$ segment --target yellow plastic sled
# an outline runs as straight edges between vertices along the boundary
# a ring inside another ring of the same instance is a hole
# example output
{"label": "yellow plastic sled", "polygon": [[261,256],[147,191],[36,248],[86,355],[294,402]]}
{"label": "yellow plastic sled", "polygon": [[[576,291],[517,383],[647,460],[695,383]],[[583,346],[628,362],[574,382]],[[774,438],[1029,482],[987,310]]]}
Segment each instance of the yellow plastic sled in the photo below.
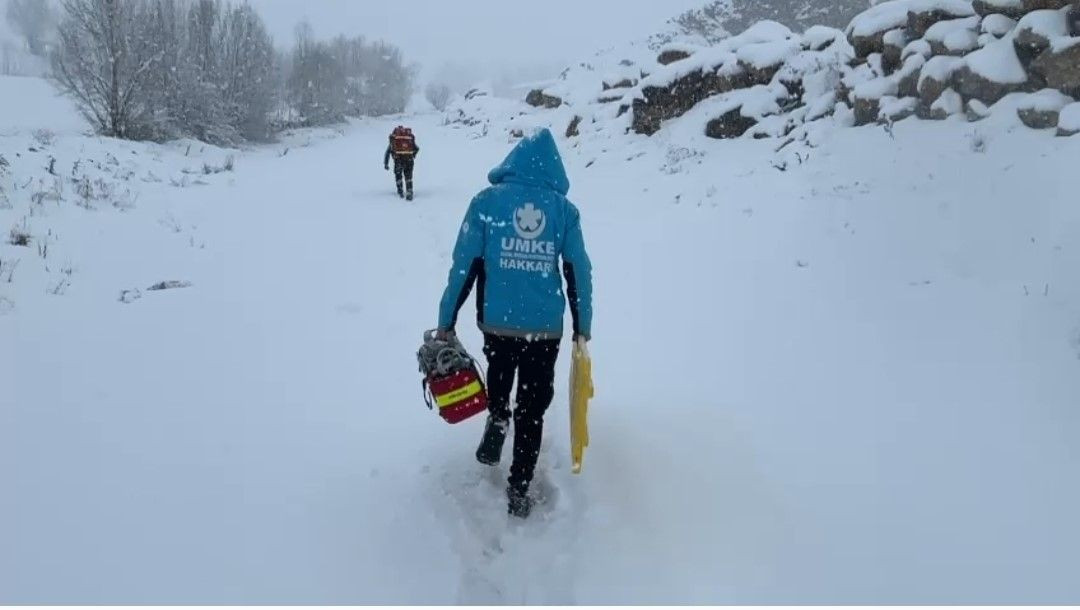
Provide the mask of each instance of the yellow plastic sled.
{"label": "yellow plastic sled", "polygon": [[585,340],[580,338],[573,346],[570,385],[570,421],[572,472],[580,475],[583,460],[584,450],[589,444],[589,437],[587,420],[588,402],[594,395],[594,388],[591,373],[591,361]]}

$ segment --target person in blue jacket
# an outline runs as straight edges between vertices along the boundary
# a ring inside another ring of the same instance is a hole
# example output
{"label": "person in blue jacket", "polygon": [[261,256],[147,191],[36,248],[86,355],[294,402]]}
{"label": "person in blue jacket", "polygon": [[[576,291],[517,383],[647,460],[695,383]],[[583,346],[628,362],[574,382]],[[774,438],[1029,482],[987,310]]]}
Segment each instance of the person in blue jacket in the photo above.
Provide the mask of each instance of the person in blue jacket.
{"label": "person in blue jacket", "polygon": [[[482,464],[498,465],[511,417],[514,424],[513,457],[507,489],[509,514],[527,518],[532,506],[528,493],[541,446],[544,415],[554,396],[554,369],[564,328],[564,313],[569,300],[574,341],[591,339],[592,297],[591,263],[585,248],[578,209],[566,197],[570,185],[551,131],[543,129],[519,142],[502,163],[487,175],[491,185],[473,198],[462,223],[453,255],[453,262],[439,312],[438,332],[444,339],[454,333],[458,312],[476,284],[477,322],[485,337],[484,353],[488,361],[489,416],[476,457]],[[517,373],[516,408],[511,411],[509,399]]]}

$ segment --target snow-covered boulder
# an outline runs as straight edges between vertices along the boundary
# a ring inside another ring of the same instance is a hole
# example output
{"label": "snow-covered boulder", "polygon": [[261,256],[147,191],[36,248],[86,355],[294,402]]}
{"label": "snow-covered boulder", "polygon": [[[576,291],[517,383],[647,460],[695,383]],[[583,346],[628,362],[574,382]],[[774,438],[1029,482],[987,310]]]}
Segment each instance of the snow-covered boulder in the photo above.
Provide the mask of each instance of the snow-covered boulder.
{"label": "snow-covered boulder", "polygon": [[910,42],[906,45],[901,55],[901,59],[906,61],[911,56],[916,54],[921,56],[925,59],[929,59],[934,55],[930,44],[923,39],[919,39]]}
{"label": "snow-covered boulder", "polygon": [[874,53],[880,53],[884,51],[885,47],[884,37],[891,29],[880,31],[872,31],[865,35],[854,34],[849,36],[849,41],[855,50],[857,58],[865,58]]}
{"label": "snow-covered boulder", "polygon": [[881,100],[886,97],[895,97],[898,91],[896,79],[888,77],[883,77],[859,84],[855,88],[852,94],[852,99],[856,125],[863,125],[876,122],[881,114],[882,107]]}
{"label": "snow-covered boulder", "polygon": [[912,55],[906,59],[903,66],[894,76],[897,82],[898,95],[902,97],[919,97],[918,85],[920,78],[922,69],[926,63],[926,59],[921,55]]}
{"label": "snow-covered boulder", "polygon": [[964,57],[963,64],[954,75],[954,87],[966,98],[976,98],[991,105],[1010,93],[1029,89],[1029,77],[1018,57],[1012,42],[1006,39],[1002,39]]}
{"label": "snow-covered boulder", "polygon": [[702,110],[715,116],[705,125],[705,135],[711,138],[726,139],[741,137],[765,117],[780,113],[779,101],[788,94],[782,86],[768,86],[758,85],[747,89],[733,92],[710,101],[708,106]]}
{"label": "snow-covered boulder", "polygon": [[818,25],[816,25],[807,29],[802,38],[804,49],[812,51],[823,51],[835,43],[843,38],[843,32],[837,29]]}
{"label": "snow-covered boulder", "polygon": [[1058,127],[1059,114],[1062,109],[1076,101],[1055,89],[1045,89],[1030,95],[1022,102],[1017,105],[1017,113],[1021,121],[1027,126],[1034,129],[1046,129]]}
{"label": "snow-covered boulder", "polygon": [[954,74],[963,66],[964,62],[962,58],[947,56],[938,56],[930,59],[921,70],[917,86],[918,93],[921,101],[921,108],[924,118],[928,118],[930,107],[950,85]]}
{"label": "snow-covered boulder", "polygon": [[835,124],[840,127],[854,127],[854,112],[846,102],[838,101],[835,106],[832,114]]}
{"label": "snow-covered boulder", "polygon": [[907,26],[909,35],[913,38],[921,38],[925,36],[929,29],[939,22],[965,17],[974,16],[975,12],[969,1],[924,0],[918,3],[909,10]]}
{"label": "snow-covered boulder", "polygon": [[951,116],[959,114],[964,111],[963,98],[954,90],[948,87],[931,106],[929,117],[934,120],[944,120]]}
{"label": "snow-covered boulder", "polygon": [[799,123],[798,113],[783,115],[773,115],[761,118],[746,134],[755,139],[776,138],[782,137],[790,133]]}
{"label": "snow-covered boulder", "polygon": [[853,67],[847,66],[842,67],[841,81],[838,87],[838,92],[842,100],[848,100],[850,97],[855,87],[862,83],[870,81],[882,77],[881,73],[877,72],[867,63],[861,63]]}
{"label": "snow-covered boulder", "polygon": [[886,74],[890,74],[900,68],[903,62],[903,52],[908,43],[907,37],[904,29],[898,29],[887,32],[883,38],[882,65],[883,69]]}
{"label": "snow-covered boulder", "polygon": [[1022,0],[973,0],[973,9],[980,15],[986,17],[992,15],[999,14],[1016,20],[1024,14],[1024,9],[1022,4]]}
{"label": "snow-covered boulder", "polygon": [[525,100],[528,105],[535,107],[541,107],[551,109],[557,108],[563,104],[562,99],[556,96],[546,94],[542,89],[534,89],[528,93]]}
{"label": "snow-covered boulder", "polygon": [[692,52],[686,49],[680,48],[669,48],[662,51],[657,58],[657,63],[664,65],[668,65],[688,58],[692,56]]}
{"label": "snow-covered boulder", "polygon": [[923,38],[929,43],[934,55],[962,55],[977,48],[978,36],[977,32],[981,19],[978,15],[965,18],[940,21],[929,28]]}
{"label": "snow-covered boulder", "polygon": [[974,50],[983,46],[990,41],[986,40],[981,45],[978,32],[974,29],[968,30],[958,30],[950,33],[945,37],[943,41],[945,52],[951,54],[962,54]]}
{"label": "snow-covered boulder", "polygon": [[1070,136],[1080,134],[1080,102],[1076,102],[1068,105],[1061,109],[1059,113],[1057,136]]}
{"label": "snow-covered boulder", "polygon": [[659,130],[663,121],[681,116],[701,102],[719,94],[770,82],[786,61],[802,49],[802,40],[788,28],[776,22],[762,21],[740,34],[723,40],[712,47],[702,48],[687,58],[662,67],[639,83],[639,90],[632,102],[633,117],[631,127],[637,133],[650,135]]}
{"label": "snow-covered boulder", "polygon": [[621,79],[610,79],[602,81],[602,90],[607,91],[614,89],[626,89],[635,87],[639,80],[632,78],[623,78]]}
{"label": "snow-covered boulder", "polygon": [[979,100],[972,99],[967,101],[965,105],[965,113],[968,120],[969,121],[973,122],[982,120],[990,116],[992,112],[988,106]]}
{"label": "snow-covered boulder", "polygon": [[748,75],[752,84],[768,84],[788,59],[801,50],[801,41],[791,39],[750,44],[740,48],[735,52],[739,62]]}
{"label": "snow-covered boulder", "polygon": [[1075,97],[1080,97],[1080,37],[1072,38],[1059,38],[1052,41],[1050,48],[1033,61],[1030,67],[1033,72],[1045,81],[1046,86],[1051,87]]}
{"label": "snow-covered boulder", "polygon": [[1034,59],[1050,48],[1051,40],[1068,35],[1064,10],[1038,10],[1025,15],[1017,24],[1013,40],[1017,55],[1024,66],[1029,66]]}
{"label": "snow-covered boulder", "polygon": [[849,41],[854,48],[858,58],[864,58],[873,53],[881,53],[884,49],[884,36],[890,31],[905,27],[907,22],[907,0],[895,0],[871,8],[855,17],[851,22],[846,30]]}
{"label": "snow-covered boulder", "polygon": [[897,122],[914,115],[918,104],[918,99],[914,97],[906,97],[898,98],[894,96],[883,96],[879,102],[880,109],[878,117],[878,122]]}
{"label": "snow-covered boulder", "polygon": [[984,33],[1000,38],[1006,35],[1014,30],[1019,22],[1003,14],[992,14],[983,18],[979,29]]}
{"label": "snow-covered boulder", "polygon": [[838,41],[823,51],[804,50],[794,55],[783,64],[773,79],[787,88],[792,97],[796,97],[807,103],[817,100],[826,93],[835,92],[839,83],[842,69],[854,54],[842,35]]}
{"label": "snow-covered boulder", "polygon": [[907,36],[902,29],[896,29],[886,32],[885,38],[882,39],[883,43],[881,54],[881,67],[886,74],[890,74],[900,68],[904,63],[904,49],[907,45]]}
{"label": "snow-covered boulder", "polygon": [[661,85],[645,84],[651,79],[644,80],[640,96],[634,99],[632,103],[633,116],[632,127],[636,133],[650,135],[659,130],[663,121],[681,116],[702,101],[715,95],[750,86],[749,76],[738,65],[733,54],[730,59],[718,68],[701,67],[666,84]]}
{"label": "snow-covered boulder", "polygon": [[804,122],[809,122],[817,120],[833,113],[837,104],[838,97],[836,91],[833,90],[813,99],[807,104],[805,113],[803,117]]}
{"label": "snow-covered boulder", "polygon": [[846,30],[849,40],[856,50],[857,57],[864,58],[875,52],[880,53],[884,51],[884,37],[888,31],[906,27],[908,37],[913,39],[922,38],[930,27],[939,21],[971,16],[975,14],[970,1],[964,0],[891,0],[876,5],[854,18]]}

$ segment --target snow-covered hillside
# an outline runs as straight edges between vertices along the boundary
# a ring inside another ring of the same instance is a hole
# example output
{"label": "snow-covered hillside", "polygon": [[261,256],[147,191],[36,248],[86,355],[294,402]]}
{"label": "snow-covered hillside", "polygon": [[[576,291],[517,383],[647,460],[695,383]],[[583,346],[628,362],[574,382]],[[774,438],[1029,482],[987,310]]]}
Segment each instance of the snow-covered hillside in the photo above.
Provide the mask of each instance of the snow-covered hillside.
{"label": "snow-covered hillside", "polygon": [[923,119],[980,121],[991,115],[1004,115],[1033,129],[1054,129],[1062,137],[1078,133],[1070,119],[1080,101],[1080,5],[1063,0],[885,0],[856,15],[843,30],[815,25],[796,32],[775,21],[760,21],[733,35],[706,41],[687,33],[667,33],[600,52],[588,61],[567,68],[558,82],[530,92],[525,101],[532,106],[550,109],[548,119],[569,135],[591,131],[634,132],[651,136],[672,120],[694,111],[698,130],[714,138],[803,138],[811,124],[836,116],[842,125],[889,124],[916,116]]}
{"label": "snow-covered hillside", "polygon": [[[1080,212],[1069,184],[1080,141],[1020,127],[1003,116],[978,123],[913,121],[848,129],[830,117],[796,141],[707,138],[693,112],[671,120],[652,138],[603,128],[560,140],[595,268],[594,371],[597,387],[584,475],[569,475],[565,352],[536,484],[548,499],[524,524],[507,521],[501,470],[487,470],[472,459],[482,421],[449,427],[422,407],[414,358],[423,330],[432,326],[464,207],[520,131],[552,122],[551,113],[475,96],[446,114],[354,122],[339,131],[296,133],[277,145],[236,152],[179,143],[161,147],[88,137],[65,127],[43,143],[34,128],[71,122],[66,111],[9,116],[0,137],[6,205],[0,209],[0,229],[26,225],[27,246],[1,244],[0,295],[0,602],[13,603],[705,603],[1076,603],[1080,598],[1080,505],[1078,436],[1080,432]],[[415,203],[398,201],[380,159],[389,128],[407,120],[420,142]],[[0,81],[24,109],[55,102],[29,81]],[[112,194],[85,207],[73,182],[84,171]],[[64,185],[37,203],[27,182]],[[465,345],[479,352],[479,334],[464,324]]]}

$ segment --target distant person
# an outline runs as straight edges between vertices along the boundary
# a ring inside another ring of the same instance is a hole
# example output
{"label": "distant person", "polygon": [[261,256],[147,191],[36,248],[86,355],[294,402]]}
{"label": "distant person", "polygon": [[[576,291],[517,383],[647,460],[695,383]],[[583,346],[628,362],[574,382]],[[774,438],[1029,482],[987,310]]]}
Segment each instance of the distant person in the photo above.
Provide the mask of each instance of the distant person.
{"label": "distant person", "polygon": [[[571,307],[574,341],[590,339],[592,311],[592,270],[583,239],[578,209],[565,198],[570,185],[552,134],[545,129],[522,140],[488,176],[491,185],[472,200],[459,231],[447,286],[440,304],[438,334],[444,340],[453,334],[459,311],[476,282],[477,320],[485,339],[484,353],[488,361],[489,416],[475,457],[483,464],[498,465],[511,417],[514,425],[513,460],[508,481],[508,513],[527,518],[533,505],[528,493],[540,450],[544,415],[554,396],[554,369],[559,350],[567,298]],[[511,411],[509,399],[517,373],[516,408]],[[565,290],[558,266],[560,257],[566,283]]]}
{"label": "distant person", "polygon": [[417,144],[416,139],[411,129],[403,126],[397,126],[389,137],[389,143],[384,156],[384,169],[389,170],[389,163],[392,156],[394,163],[394,173],[398,195],[410,201],[413,199],[413,175],[415,159],[420,150]]}

